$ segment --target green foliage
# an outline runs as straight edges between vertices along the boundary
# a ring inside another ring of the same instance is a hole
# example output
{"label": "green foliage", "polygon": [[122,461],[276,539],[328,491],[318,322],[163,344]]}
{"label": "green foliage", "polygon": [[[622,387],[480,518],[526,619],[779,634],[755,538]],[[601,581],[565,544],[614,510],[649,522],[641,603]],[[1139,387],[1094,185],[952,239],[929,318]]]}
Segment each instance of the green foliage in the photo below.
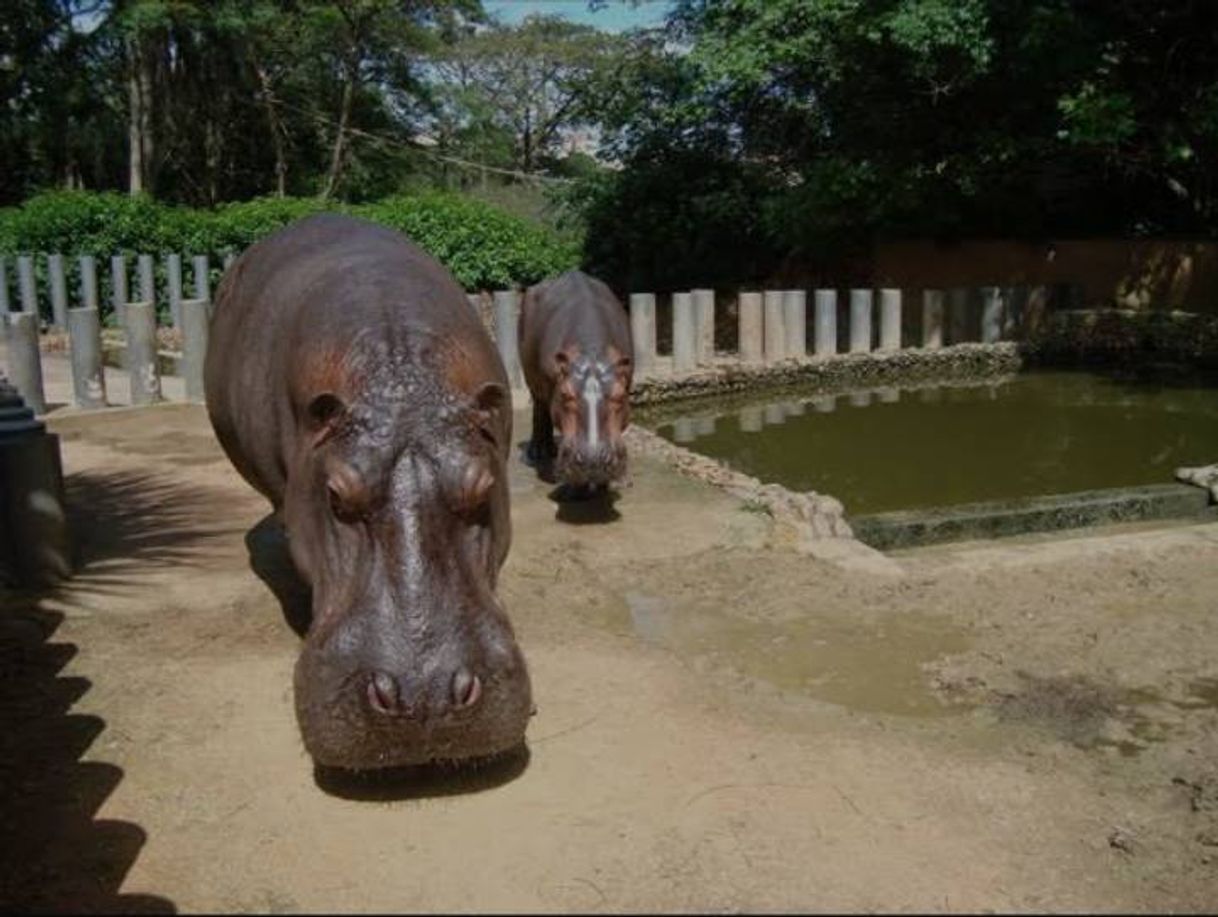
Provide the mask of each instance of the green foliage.
{"label": "green foliage", "polygon": [[436,192],[394,197],[363,205],[344,205],[315,198],[266,198],[224,205],[213,210],[193,209],[159,203],[148,197],[130,197],[111,193],[55,192],[35,196],[20,207],[0,209],[0,254],[36,253],[91,254],[102,259],[114,254],[155,254],[209,255],[217,265],[226,252],[238,251],[297,219],[325,210],[347,212],[398,229],[441,261],[467,289],[498,288],[530,283],[578,264],[578,247],[552,231],[463,196]]}

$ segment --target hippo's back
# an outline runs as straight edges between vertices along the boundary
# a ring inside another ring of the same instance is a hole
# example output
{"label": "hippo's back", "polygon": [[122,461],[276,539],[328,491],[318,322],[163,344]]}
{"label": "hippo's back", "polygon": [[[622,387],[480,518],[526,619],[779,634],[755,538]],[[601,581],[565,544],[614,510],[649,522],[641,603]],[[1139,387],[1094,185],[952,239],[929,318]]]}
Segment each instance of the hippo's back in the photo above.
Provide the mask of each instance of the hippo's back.
{"label": "hippo's back", "polygon": [[221,444],[240,473],[275,504],[280,503],[289,455],[296,448],[297,426],[294,384],[318,363],[348,353],[362,334],[390,343],[422,334],[465,339],[465,345],[489,363],[488,378],[496,379],[494,349],[459,285],[437,261],[397,232],[360,219],[324,213],[296,222],[250,247],[233,264],[218,287],[205,368],[205,391],[208,411]]}

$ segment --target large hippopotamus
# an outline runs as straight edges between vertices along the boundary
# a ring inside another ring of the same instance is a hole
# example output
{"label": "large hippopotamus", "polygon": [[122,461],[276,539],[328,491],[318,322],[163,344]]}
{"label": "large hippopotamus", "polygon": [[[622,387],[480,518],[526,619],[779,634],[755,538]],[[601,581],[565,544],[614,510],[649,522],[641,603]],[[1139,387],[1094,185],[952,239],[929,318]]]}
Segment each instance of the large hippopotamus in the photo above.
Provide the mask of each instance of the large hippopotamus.
{"label": "large hippopotamus", "polygon": [[[554,470],[559,482],[583,488],[600,488],[624,475],[626,466],[626,450],[622,435],[629,422],[629,399],[633,375],[631,338],[628,317],[622,305],[604,283],[576,269],[529,288],[524,295],[518,331],[518,346],[522,369],[533,400],[532,436],[528,449],[529,459],[542,467],[555,459]],[[555,429],[559,434],[558,445],[554,441]]]}
{"label": "large hippopotamus", "polygon": [[400,234],[372,223],[333,214],[301,220],[251,247],[234,263],[219,286],[205,369],[206,405],[219,442],[243,478],[270,500],[286,530],[292,561],[312,591],[312,618],[295,671],[295,704],[305,746],[318,765],[353,770],[488,757],[520,747],[532,706],[529,676],[509,620],[494,590],[511,541],[506,463],[510,447],[511,407],[504,365],[459,286],[444,268]]}

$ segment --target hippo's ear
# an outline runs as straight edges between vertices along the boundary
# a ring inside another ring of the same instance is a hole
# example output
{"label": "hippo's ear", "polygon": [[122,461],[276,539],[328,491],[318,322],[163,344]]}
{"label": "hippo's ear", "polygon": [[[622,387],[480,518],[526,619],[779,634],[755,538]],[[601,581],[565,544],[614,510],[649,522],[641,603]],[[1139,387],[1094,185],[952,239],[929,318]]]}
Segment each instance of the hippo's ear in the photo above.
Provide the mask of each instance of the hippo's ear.
{"label": "hippo's ear", "polygon": [[324,392],[312,398],[307,409],[307,424],[315,445],[319,445],[332,436],[348,412],[348,405],[333,392]]}
{"label": "hippo's ear", "polygon": [[488,382],[481,385],[474,396],[474,405],[478,418],[478,425],[483,436],[497,446],[498,440],[494,423],[494,419],[509,402],[509,397],[506,390],[502,385],[492,382]]}

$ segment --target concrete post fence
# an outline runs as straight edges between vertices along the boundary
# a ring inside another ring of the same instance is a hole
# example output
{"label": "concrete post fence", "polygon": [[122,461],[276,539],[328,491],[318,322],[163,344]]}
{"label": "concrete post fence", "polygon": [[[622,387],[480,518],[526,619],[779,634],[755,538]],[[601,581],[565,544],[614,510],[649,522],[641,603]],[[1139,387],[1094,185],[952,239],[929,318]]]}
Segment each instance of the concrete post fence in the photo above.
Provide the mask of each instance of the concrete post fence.
{"label": "concrete post fence", "polygon": [[738,299],[739,321],[739,355],[741,360],[748,363],[760,363],[763,357],[763,307],[762,294],[755,292],[741,292]]}
{"label": "concrete post fence", "polygon": [[764,293],[763,307],[764,345],[764,360],[768,363],[778,362],[786,358],[784,305],[782,291],[769,290]]}
{"label": "concrete post fence", "polygon": [[928,289],[923,291],[922,324],[922,333],[921,344],[923,348],[930,350],[940,349],[943,345],[944,313],[944,291]]}
{"label": "concrete post fence", "polygon": [[211,297],[210,289],[209,260],[206,255],[197,255],[192,258],[194,293],[194,298],[199,300],[210,301]]}
{"label": "concrete post fence", "polygon": [[183,294],[182,271],[181,255],[171,253],[166,258],[166,267],[167,289],[172,327],[181,328],[182,321],[181,312],[181,303]]}
{"label": "concrete post fence", "polygon": [[994,343],[1001,339],[1002,333],[1002,325],[1005,301],[1003,288],[991,286],[982,288],[981,332],[980,337],[982,343]]}
{"label": "concrete post fence", "polygon": [[154,262],[153,257],[147,254],[140,254],[137,260],[139,284],[139,301],[150,303],[155,306],[156,298]]}
{"label": "concrete post fence", "polygon": [[675,372],[687,372],[693,370],[697,361],[697,326],[692,293],[678,292],[672,298],[673,348],[673,364]]}
{"label": "concrete post fence", "polygon": [[630,313],[632,344],[634,352],[635,375],[642,376],[654,372],[656,363],[656,307],[654,293],[631,293],[630,298]]}
{"label": "concrete post fence", "polygon": [[19,256],[18,261],[18,276],[21,310],[33,314],[37,319],[39,311],[34,263],[32,256]]}
{"label": "concrete post fence", "polygon": [[696,360],[698,364],[707,365],[713,361],[715,350],[715,294],[714,289],[704,289],[692,290],[696,322]]}
{"label": "concrete post fence", "polygon": [[52,254],[47,257],[47,267],[52,309],[52,323],[59,329],[67,329],[67,310],[68,306],[66,280],[63,257],[61,254]]}
{"label": "concrete post fence", "polygon": [[106,406],[106,391],[103,367],[99,309],[87,307],[68,309],[67,318],[74,397],[76,405],[87,410]]}
{"label": "concrete post fence", "polygon": [[872,348],[872,327],[873,293],[871,289],[851,289],[850,294],[850,353],[869,353]]}
{"label": "concrete post fence", "polygon": [[99,309],[97,279],[95,259],[89,255],[79,256],[78,262],[80,278],[81,305],[86,308]]}
{"label": "concrete post fence", "polygon": [[895,351],[901,349],[902,308],[902,293],[901,289],[886,288],[880,290],[881,316],[879,349],[883,351]]}
{"label": "concrete post fence", "polygon": [[783,293],[784,330],[785,350],[786,358],[802,359],[807,355],[806,292],[802,290],[788,290]]}
{"label": "concrete post fence", "polygon": [[8,282],[7,263],[7,259],[0,255],[0,321],[4,315],[11,310]]}
{"label": "concrete post fence", "polygon": [[5,334],[7,364],[10,381],[28,406],[36,414],[44,414],[47,408],[44,392],[39,344],[39,317],[35,311],[10,312],[5,318],[6,323]]}
{"label": "concrete post fence", "polygon": [[125,325],[125,307],[130,298],[129,293],[126,256],[120,254],[111,257],[111,281],[112,303],[116,319],[121,326]]}
{"label": "concrete post fence", "polygon": [[837,291],[832,289],[817,289],[814,295],[815,314],[814,323],[814,348],[816,357],[827,357],[836,354],[838,345],[837,316]]}
{"label": "concrete post fence", "polygon": [[194,298],[182,300],[180,307],[182,337],[182,371],[186,400],[200,402],[205,401],[204,386],[204,364],[208,345],[210,309],[208,300]]}
{"label": "concrete post fence", "polygon": [[519,361],[517,328],[519,309],[519,292],[512,290],[494,292],[496,335],[496,342],[512,389],[523,388],[523,378]]}
{"label": "concrete post fence", "polygon": [[148,301],[128,303],[125,310],[127,341],[127,365],[130,375],[131,403],[137,406],[153,404],[161,400],[161,387],[157,345],[155,305]]}

